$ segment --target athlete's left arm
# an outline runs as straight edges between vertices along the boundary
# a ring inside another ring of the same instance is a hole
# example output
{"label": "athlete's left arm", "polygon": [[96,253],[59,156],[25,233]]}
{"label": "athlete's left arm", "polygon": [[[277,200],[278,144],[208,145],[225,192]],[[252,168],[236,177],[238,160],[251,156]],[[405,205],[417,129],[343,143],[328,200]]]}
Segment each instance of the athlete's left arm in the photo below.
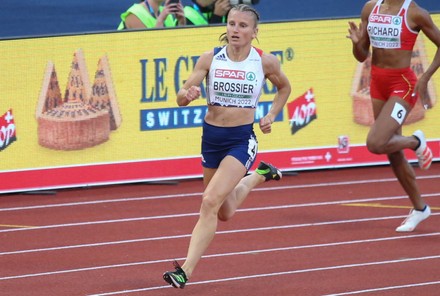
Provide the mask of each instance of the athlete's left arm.
{"label": "athlete's left arm", "polygon": [[439,28],[435,25],[428,11],[422,8],[418,7],[410,16],[413,21],[416,25],[418,29],[422,31],[437,47],[435,55],[430,65],[419,79],[417,84],[415,88],[415,92],[418,93],[422,100],[424,105],[431,109],[432,105],[432,102],[428,101],[427,89],[427,85],[432,76],[437,70],[440,66],[440,32]]}
{"label": "athlete's left arm", "polygon": [[268,113],[264,118],[267,124],[267,120],[270,121],[270,125],[274,121],[276,117],[283,109],[291,92],[291,86],[289,81],[287,77],[281,69],[280,63],[276,56],[272,54],[266,54],[264,53],[262,57],[263,67],[264,72],[267,79],[277,88],[277,92],[273,100],[272,106]]}

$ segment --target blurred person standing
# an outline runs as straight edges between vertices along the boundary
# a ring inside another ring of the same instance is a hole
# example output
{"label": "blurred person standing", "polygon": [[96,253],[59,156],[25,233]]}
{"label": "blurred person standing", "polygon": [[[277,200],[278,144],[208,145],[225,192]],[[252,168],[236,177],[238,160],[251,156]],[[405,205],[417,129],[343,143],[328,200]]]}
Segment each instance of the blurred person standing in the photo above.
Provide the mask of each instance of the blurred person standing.
{"label": "blurred person standing", "polygon": [[[400,184],[408,195],[413,207],[409,215],[395,231],[400,232],[412,232],[420,222],[429,217],[431,212],[429,207],[424,201],[420,193],[413,168],[409,164],[404,154],[403,149],[411,149],[415,152],[421,169],[428,169],[431,164],[433,155],[427,144],[424,133],[420,130],[415,131],[411,136],[402,136],[402,126],[408,115],[416,103],[419,96],[426,109],[433,107],[427,89],[428,82],[440,66],[440,32],[427,11],[411,0],[370,0],[364,6],[361,13],[361,21],[359,27],[353,22],[349,22],[348,37],[352,42],[352,51],[355,58],[360,62],[364,62],[370,54],[370,45],[372,49],[372,57],[370,93],[375,121],[368,134],[366,142],[368,150],[375,154],[386,154],[390,162],[392,169]],[[416,40],[420,31],[438,48],[432,62],[418,80],[411,67],[411,59]]]}
{"label": "blurred person standing", "polygon": [[177,105],[186,106],[201,96],[200,84],[206,79],[207,87],[207,100],[208,110],[203,121],[201,153],[202,157],[204,191],[202,197],[199,218],[193,230],[187,253],[187,259],[181,267],[175,260],[175,271],[168,271],[163,274],[164,280],[175,288],[183,288],[193,273],[194,269],[214,238],[219,221],[227,221],[233,217],[239,207],[245,200],[253,188],[267,181],[282,179],[282,173],[271,164],[262,161],[253,173],[246,175],[256,159],[258,148],[258,142],[253,128],[256,110],[266,78],[276,87],[277,91],[273,98],[270,110],[260,119],[259,127],[263,134],[269,134],[276,117],[282,111],[291,92],[290,82],[281,69],[280,61],[273,54],[265,53],[252,45],[252,41],[257,38],[259,15],[255,9],[247,5],[242,4],[232,7],[228,14],[226,32],[219,37],[226,45],[203,53],[198,60],[193,71],[177,94]]}
{"label": "blurred person standing", "polygon": [[184,9],[188,24],[199,25],[215,24],[226,23],[226,17],[228,13],[232,6],[230,0],[192,0],[193,4],[192,6],[185,6]]}
{"label": "blurred person standing", "polygon": [[117,29],[120,30],[131,29],[154,28],[173,27],[186,25],[186,20],[183,6],[179,0],[145,0],[132,5],[127,11],[121,14],[121,20],[122,20]]}

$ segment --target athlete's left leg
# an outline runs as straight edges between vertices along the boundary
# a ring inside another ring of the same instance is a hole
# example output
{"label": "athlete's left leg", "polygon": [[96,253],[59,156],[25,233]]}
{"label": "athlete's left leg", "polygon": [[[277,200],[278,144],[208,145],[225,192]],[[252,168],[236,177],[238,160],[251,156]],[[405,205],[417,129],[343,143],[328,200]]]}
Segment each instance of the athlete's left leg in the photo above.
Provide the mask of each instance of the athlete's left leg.
{"label": "athlete's left leg", "polygon": [[218,218],[222,221],[226,221],[232,218],[236,211],[241,205],[247,197],[252,189],[264,182],[265,182],[266,178],[255,171],[250,174],[242,178],[231,193],[228,196],[222,205],[218,214]]}

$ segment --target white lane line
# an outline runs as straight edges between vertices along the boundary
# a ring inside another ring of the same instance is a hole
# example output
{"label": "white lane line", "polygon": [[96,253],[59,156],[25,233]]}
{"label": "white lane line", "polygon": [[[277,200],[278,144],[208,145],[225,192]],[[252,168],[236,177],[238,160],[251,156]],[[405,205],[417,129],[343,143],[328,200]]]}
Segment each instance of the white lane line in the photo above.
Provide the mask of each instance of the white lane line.
{"label": "white lane line", "polygon": [[[136,198],[136,197],[125,198],[105,200],[101,200],[82,202],[76,202],[56,204],[51,204],[32,206],[5,208],[1,208],[0,212],[11,211],[16,211],[38,209],[42,209],[60,207],[82,206],[85,205],[109,203],[128,202],[134,202],[148,200],[178,198],[196,196],[201,196],[203,192],[197,192],[193,193],[188,193],[164,195],[153,196]],[[396,178],[389,178],[385,179],[377,179],[353,181],[334,182],[311,184],[299,185],[281,186],[261,188],[256,188],[252,191],[273,191],[282,190],[299,189],[321,187],[336,186],[347,185],[366,184],[373,183],[396,182]],[[432,176],[422,176],[416,178],[418,179],[435,179],[440,178],[440,175],[434,175]]]}
{"label": "white lane line", "polygon": [[[141,221],[163,219],[172,219],[186,217],[198,216],[199,212],[195,213],[178,214],[154,216],[129,218],[106,220],[82,222],[73,223],[57,224],[41,226],[35,226],[24,228],[13,228],[0,230],[0,233],[24,231],[33,231],[37,230],[58,228],[67,227],[75,227],[95,225],[104,224],[121,223]],[[237,212],[248,212],[259,211],[276,210],[294,208],[317,206],[323,206],[343,204],[351,203],[368,202],[390,200],[407,199],[407,196],[393,196],[395,197],[372,198],[325,202],[321,202],[301,204],[291,204],[287,205],[273,206],[250,208],[246,208],[238,209]],[[440,196],[440,193],[437,194],[425,195],[425,197],[432,196]]]}
{"label": "white lane line", "polygon": [[[440,232],[436,233],[424,234],[419,234],[394,237],[385,237],[381,238],[360,240],[339,242],[320,244],[314,244],[279,248],[259,249],[244,251],[215,254],[205,255],[201,258],[214,258],[247,255],[253,255],[257,253],[266,253],[297,250],[304,249],[336,247],[346,245],[361,244],[408,239],[426,237],[440,236]],[[91,271],[106,269],[130,267],[134,266],[155,264],[160,263],[171,262],[175,260],[181,261],[187,259],[184,257],[179,258],[167,259],[117,264],[111,265],[97,266],[74,269],[62,270],[20,275],[0,277],[0,281],[17,279],[35,277],[78,272]]]}
{"label": "white lane line", "polygon": [[[366,262],[354,264],[349,264],[343,265],[322,267],[288,271],[272,273],[259,274],[244,276],[225,278],[217,279],[195,282],[188,282],[186,286],[195,285],[208,284],[233,281],[254,279],[258,278],[280,276],[304,273],[316,272],[333,270],[355,268],[360,267],[402,263],[427,260],[440,259],[440,255],[434,255],[436,256],[431,256],[412,258],[408,258],[396,260]],[[167,288],[171,288],[171,286],[157,286],[141,289],[131,290],[117,291],[98,294],[92,294],[87,296],[104,296],[126,294],[137,292],[150,291],[162,289]]]}
{"label": "white lane line", "polygon": [[383,291],[399,289],[408,288],[419,287],[432,285],[436,285],[440,284],[440,281],[434,281],[432,282],[426,282],[410,284],[404,285],[392,286],[377,288],[368,289],[341,293],[322,295],[325,296],[336,296],[351,295],[367,293]]}
{"label": "white lane line", "polygon": [[[73,249],[80,248],[100,247],[104,246],[126,244],[135,243],[139,243],[151,241],[155,241],[177,239],[187,238],[191,236],[191,234],[185,234],[181,235],[165,236],[126,240],[114,241],[107,242],[84,244],[72,245],[64,246],[33,249],[9,251],[0,252],[0,256],[12,255],[30,253],[52,251]],[[230,234],[263,231],[270,231],[275,230],[308,227],[324,226],[351,223],[357,223],[395,219],[402,219],[406,217],[406,215],[402,215],[400,216],[390,216],[370,218],[354,219],[347,220],[329,221],[309,223],[274,226],[254,228],[237,229],[225,231],[217,231],[216,235]],[[431,216],[435,216],[440,215],[440,213],[432,213]]]}

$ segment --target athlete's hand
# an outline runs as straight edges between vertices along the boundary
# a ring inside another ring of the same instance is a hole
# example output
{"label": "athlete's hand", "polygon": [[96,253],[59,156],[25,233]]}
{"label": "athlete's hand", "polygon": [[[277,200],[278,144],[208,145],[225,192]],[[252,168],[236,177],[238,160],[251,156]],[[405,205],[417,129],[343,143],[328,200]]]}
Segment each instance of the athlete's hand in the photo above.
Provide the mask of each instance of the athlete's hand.
{"label": "athlete's hand", "polygon": [[346,37],[352,40],[353,43],[357,43],[361,40],[362,36],[362,34],[363,24],[361,23],[359,24],[359,28],[355,23],[351,21],[347,24],[349,24],[349,28],[348,30],[349,34]]}
{"label": "athlete's hand", "polygon": [[191,86],[187,91],[185,98],[190,102],[191,102],[199,98],[201,94],[201,88],[198,86]]}
{"label": "athlete's hand", "polygon": [[271,126],[273,122],[273,120],[269,117],[266,115],[265,117],[261,118],[259,123],[260,129],[264,134],[270,133],[271,131]]}
{"label": "athlete's hand", "polygon": [[428,80],[424,79],[422,75],[416,84],[412,95],[412,96],[416,96],[416,94],[418,94],[422,104],[425,109],[430,109],[433,107],[433,103],[429,95],[428,90]]}

